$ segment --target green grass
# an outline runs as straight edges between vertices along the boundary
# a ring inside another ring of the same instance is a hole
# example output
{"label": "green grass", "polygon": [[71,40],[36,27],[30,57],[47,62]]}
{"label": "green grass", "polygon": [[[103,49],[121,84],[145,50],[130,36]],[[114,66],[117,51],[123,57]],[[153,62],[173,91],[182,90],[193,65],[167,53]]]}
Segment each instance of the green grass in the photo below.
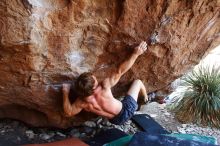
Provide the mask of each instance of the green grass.
{"label": "green grass", "polygon": [[183,122],[191,122],[214,127],[220,127],[220,71],[219,67],[214,66],[210,67],[206,67],[202,66],[204,67],[199,67],[197,71],[193,71],[183,78],[184,83],[183,84],[187,89],[184,94],[182,99],[175,108],[174,110],[176,114],[177,119],[178,119]]}

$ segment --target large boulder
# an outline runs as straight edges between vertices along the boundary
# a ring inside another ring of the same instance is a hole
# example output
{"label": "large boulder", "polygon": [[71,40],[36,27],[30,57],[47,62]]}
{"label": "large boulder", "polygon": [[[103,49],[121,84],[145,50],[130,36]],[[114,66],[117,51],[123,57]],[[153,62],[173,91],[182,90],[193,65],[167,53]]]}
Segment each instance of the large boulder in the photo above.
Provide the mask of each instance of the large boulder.
{"label": "large boulder", "polygon": [[109,0],[1,0],[0,5],[0,114],[0,118],[11,118],[20,120],[35,126],[50,126],[63,128],[78,124],[92,117],[85,112],[71,118],[67,118],[63,116],[62,101],[61,84],[65,82],[72,82],[80,74],[86,71],[93,71],[98,78],[100,80],[109,75],[121,62],[127,58],[132,51],[132,47],[136,45],[142,40],[146,40],[149,44],[149,48],[147,52],[138,58],[135,64],[129,72],[124,75],[117,86],[113,90],[115,95],[118,96],[126,90],[128,85],[133,79],[138,78],[143,80],[148,92],[158,90],[168,86],[171,82],[185,73],[195,65],[212,49],[220,43],[220,10],[219,8],[220,4],[218,0],[183,0],[179,1],[175,0]]}

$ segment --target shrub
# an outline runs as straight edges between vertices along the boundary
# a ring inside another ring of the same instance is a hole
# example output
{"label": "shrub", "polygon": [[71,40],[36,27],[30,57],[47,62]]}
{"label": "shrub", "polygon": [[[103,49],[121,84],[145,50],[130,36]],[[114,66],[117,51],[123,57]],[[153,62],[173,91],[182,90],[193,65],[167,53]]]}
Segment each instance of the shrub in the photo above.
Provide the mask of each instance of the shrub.
{"label": "shrub", "polygon": [[206,125],[220,128],[220,74],[219,67],[214,66],[210,67],[206,67],[202,66],[203,67],[200,67],[196,70],[194,70],[183,78],[183,84],[187,89],[184,94],[183,97],[178,104],[175,109],[176,116],[180,121],[185,122],[192,122],[204,125]]}

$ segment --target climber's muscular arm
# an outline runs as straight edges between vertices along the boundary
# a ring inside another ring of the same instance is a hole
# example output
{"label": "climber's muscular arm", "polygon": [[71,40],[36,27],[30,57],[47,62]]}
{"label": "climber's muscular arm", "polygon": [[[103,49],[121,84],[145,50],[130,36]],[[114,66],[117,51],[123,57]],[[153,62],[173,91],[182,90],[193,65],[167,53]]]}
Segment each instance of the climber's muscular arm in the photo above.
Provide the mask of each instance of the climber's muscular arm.
{"label": "climber's muscular arm", "polygon": [[147,49],[147,43],[143,41],[139,44],[140,45],[136,47],[135,46],[134,51],[131,56],[120,65],[118,69],[117,67],[116,73],[115,71],[110,77],[106,78],[103,82],[103,86],[107,88],[110,87],[112,87],[117,84],[117,83],[123,74],[125,73],[131,68],[135,61],[138,57],[140,55],[144,53]]}
{"label": "climber's muscular arm", "polygon": [[63,105],[64,113],[66,117],[70,117],[75,115],[77,114],[83,109],[81,101],[76,99],[76,101],[72,104],[70,103],[69,98],[70,85],[68,84],[63,84],[63,89],[62,87],[63,95]]}

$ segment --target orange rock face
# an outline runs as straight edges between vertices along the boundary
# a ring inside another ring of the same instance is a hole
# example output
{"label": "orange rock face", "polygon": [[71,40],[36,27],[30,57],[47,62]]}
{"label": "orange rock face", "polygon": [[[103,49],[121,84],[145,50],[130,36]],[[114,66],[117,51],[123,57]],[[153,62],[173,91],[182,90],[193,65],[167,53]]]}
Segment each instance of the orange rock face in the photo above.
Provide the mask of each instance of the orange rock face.
{"label": "orange rock face", "polygon": [[83,113],[71,118],[65,118],[63,114],[62,105],[62,101],[61,84],[65,82],[71,82],[81,73],[87,71],[93,71],[100,80],[109,75],[112,71],[121,61],[125,60],[132,50],[131,48],[136,45],[142,40],[146,40],[149,44],[149,48],[147,52],[138,59],[130,71],[123,76],[119,83],[114,89],[114,94],[119,95],[127,89],[127,84],[134,79],[138,78],[143,80],[149,92],[160,89],[167,86],[174,80],[192,68],[207,52],[220,43],[220,10],[219,8],[220,4],[218,0],[183,0],[179,1],[173,0],[169,1],[165,0],[53,0],[0,0],[0,37],[1,41],[0,46],[0,118],[12,118],[20,120],[35,126],[48,126],[64,128],[77,124],[92,117],[87,113]]}

